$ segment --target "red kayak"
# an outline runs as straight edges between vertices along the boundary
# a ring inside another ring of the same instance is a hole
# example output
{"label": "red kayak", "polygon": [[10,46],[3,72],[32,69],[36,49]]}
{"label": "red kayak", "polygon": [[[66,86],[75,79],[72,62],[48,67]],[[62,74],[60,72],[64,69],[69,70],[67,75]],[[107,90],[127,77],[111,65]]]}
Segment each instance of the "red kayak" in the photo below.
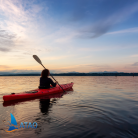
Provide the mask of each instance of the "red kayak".
{"label": "red kayak", "polygon": [[69,89],[64,92],[63,91],[58,93],[53,94],[45,95],[38,97],[33,97],[29,98],[21,99],[14,100],[6,101],[3,102],[3,106],[5,107],[13,105],[22,104],[24,102],[28,101],[32,101],[36,99],[44,100],[54,98],[60,98],[64,95],[69,94],[73,92],[73,88],[71,88]]}
{"label": "red kayak", "polygon": [[47,89],[37,89],[24,92],[20,93],[12,93],[9,95],[4,95],[3,98],[4,101],[8,101],[22,99],[37,97],[41,97],[41,96],[53,94],[62,92],[64,91],[60,88],[62,87],[65,91],[70,89],[72,88],[74,83],[72,82],[68,84],[62,84],[61,87],[58,85],[55,87]]}

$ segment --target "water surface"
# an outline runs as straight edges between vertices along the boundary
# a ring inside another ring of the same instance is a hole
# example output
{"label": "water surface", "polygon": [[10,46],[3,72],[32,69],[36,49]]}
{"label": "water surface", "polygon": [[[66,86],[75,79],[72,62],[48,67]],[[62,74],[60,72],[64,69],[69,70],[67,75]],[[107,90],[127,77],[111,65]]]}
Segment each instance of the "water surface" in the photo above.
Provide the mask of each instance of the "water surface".
{"label": "water surface", "polygon": [[[37,138],[74,138],[137,138],[138,136],[138,77],[126,76],[128,77],[98,76],[61,76],[63,77],[58,76],[54,77],[62,84],[72,82],[74,82],[73,91],[70,91],[62,96],[61,95],[53,97],[49,101],[47,98],[31,100],[22,102],[19,102],[12,105],[4,105],[2,97],[7,94],[14,93],[35,89],[39,84],[39,77],[23,76],[12,76],[8,77],[0,77],[0,137],[5,138],[9,137],[14,138],[18,137],[23,138],[28,138],[32,137]],[[6,125],[10,124],[6,121],[10,121],[10,112],[14,115],[18,123],[20,126],[20,122],[37,122],[38,126],[36,129],[24,129],[22,128],[10,133],[6,132],[7,128]]]}

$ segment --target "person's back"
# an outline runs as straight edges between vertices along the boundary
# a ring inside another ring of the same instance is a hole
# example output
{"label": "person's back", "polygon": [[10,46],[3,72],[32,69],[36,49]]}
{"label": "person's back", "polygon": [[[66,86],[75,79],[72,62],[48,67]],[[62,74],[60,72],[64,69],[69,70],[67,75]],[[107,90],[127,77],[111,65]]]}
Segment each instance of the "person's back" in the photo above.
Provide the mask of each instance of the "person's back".
{"label": "person's back", "polygon": [[48,69],[44,69],[46,70],[43,70],[41,74],[40,81],[39,89],[46,89],[50,88],[50,83],[54,88],[56,86],[57,82],[55,83],[51,80],[53,79],[48,78],[49,74],[50,74]]}

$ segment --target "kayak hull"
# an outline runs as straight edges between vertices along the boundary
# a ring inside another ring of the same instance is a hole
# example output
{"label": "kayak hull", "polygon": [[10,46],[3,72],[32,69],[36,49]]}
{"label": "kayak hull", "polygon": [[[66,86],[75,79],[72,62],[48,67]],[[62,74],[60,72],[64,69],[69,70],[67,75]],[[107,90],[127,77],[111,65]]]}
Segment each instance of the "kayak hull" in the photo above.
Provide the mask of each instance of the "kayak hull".
{"label": "kayak hull", "polygon": [[69,89],[64,92],[63,91],[58,93],[46,95],[38,97],[34,97],[22,99],[13,100],[7,101],[3,101],[3,106],[5,107],[13,105],[22,104],[24,102],[28,101],[32,101],[36,99],[47,100],[45,99],[57,98],[61,98],[62,96],[70,93],[73,92],[73,88]]}
{"label": "kayak hull", "polygon": [[40,97],[46,95],[48,95],[58,93],[63,92],[62,87],[64,90],[64,91],[68,90],[72,88],[74,83],[72,82],[73,83],[63,84],[59,86],[58,84],[56,87],[55,87],[47,89],[37,89],[25,92],[19,93],[15,93],[15,94],[13,93],[9,95],[4,95],[3,98],[4,101],[9,101],[23,99],[29,98]]}

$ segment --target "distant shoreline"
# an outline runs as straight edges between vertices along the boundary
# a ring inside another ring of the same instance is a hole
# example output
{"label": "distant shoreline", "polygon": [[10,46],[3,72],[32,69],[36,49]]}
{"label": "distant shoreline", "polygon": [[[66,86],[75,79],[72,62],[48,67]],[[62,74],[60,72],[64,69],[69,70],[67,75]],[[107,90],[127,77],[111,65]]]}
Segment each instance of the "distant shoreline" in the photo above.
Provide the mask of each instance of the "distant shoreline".
{"label": "distant shoreline", "polygon": [[[58,74],[51,74],[54,76],[138,76],[138,73],[60,73]],[[2,74],[4,75],[0,75],[1,76],[40,76],[40,74]]]}

